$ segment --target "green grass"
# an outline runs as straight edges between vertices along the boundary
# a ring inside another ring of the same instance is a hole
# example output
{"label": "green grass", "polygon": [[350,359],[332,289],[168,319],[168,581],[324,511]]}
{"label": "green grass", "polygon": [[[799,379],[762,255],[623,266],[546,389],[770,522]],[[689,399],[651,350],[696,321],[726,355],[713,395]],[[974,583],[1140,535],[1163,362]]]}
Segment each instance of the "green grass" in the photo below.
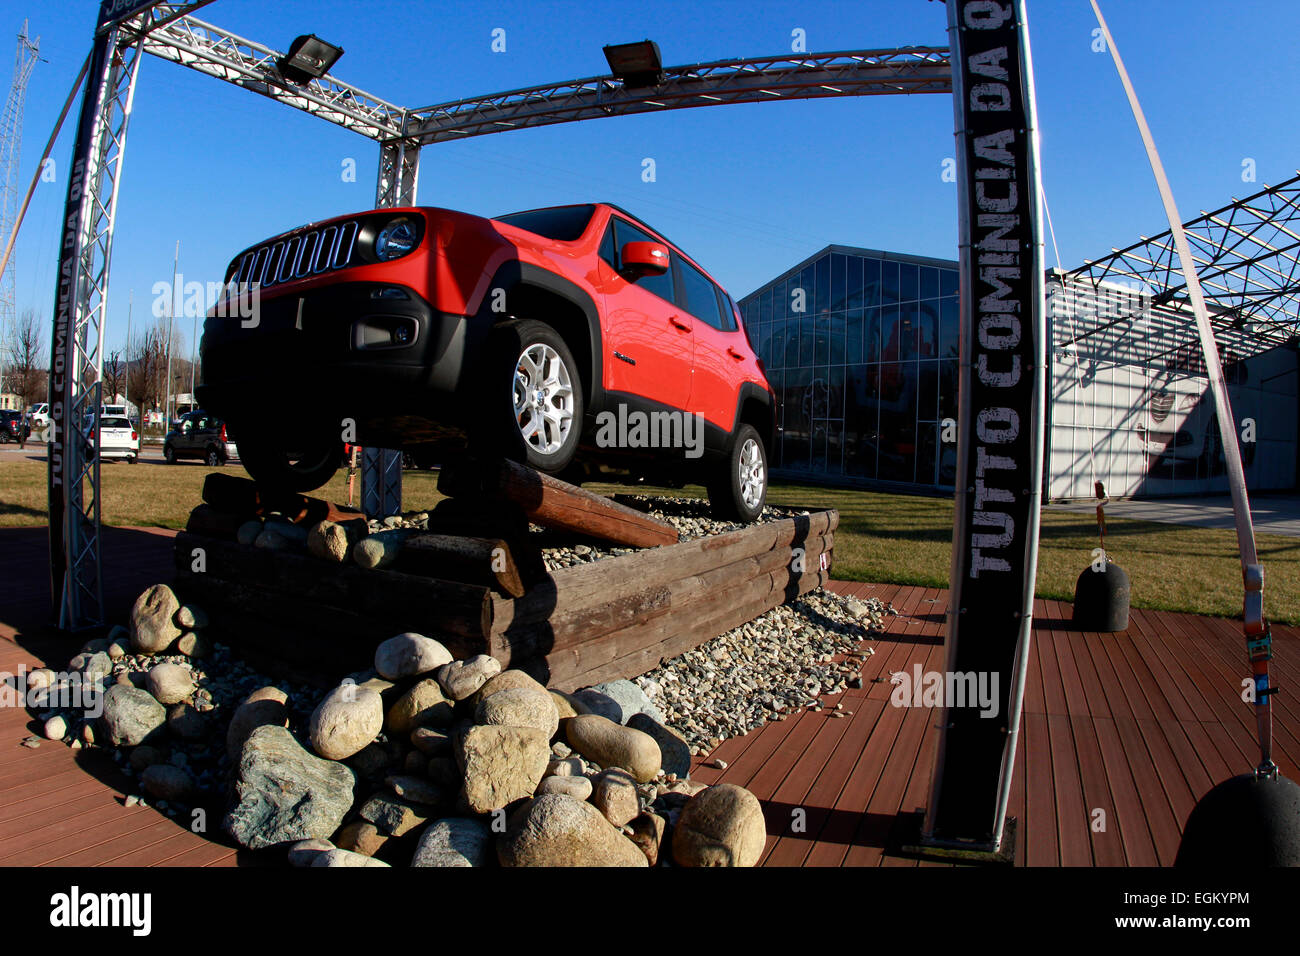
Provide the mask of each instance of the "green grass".
{"label": "green grass", "polygon": [[[951,499],[777,483],[769,491],[770,504],[811,509],[836,508],[841,514],[834,555],[834,577],[845,580],[947,587],[950,560],[953,507]],[[1229,616],[1241,613],[1241,579],[1234,532],[1113,518],[1108,518],[1108,554],[1132,577],[1132,606]],[[172,466],[143,460],[135,466],[119,463],[102,465],[103,519],[107,524],[182,528],[191,507],[200,500],[203,479],[212,469],[194,462]],[[1094,516],[1048,510],[1043,517],[1036,593],[1042,597],[1072,601],[1076,578],[1090,563],[1092,549],[1098,545]],[[1265,609],[1273,621],[1300,625],[1300,539],[1260,534],[1259,552],[1266,569]],[[0,462],[0,528],[46,524],[45,462],[8,457]],[[430,509],[439,499],[434,472],[407,472],[404,477],[404,502],[406,509]],[[347,502],[346,475],[341,473],[316,495]],[[680,491],[650,488],[634,490],[670,495],[703,496],[702,488],[690,486]],[[594,484],[587,487],[596,492],[629,491],[628,487]],[[242,469],[233,464],[221,470],[243,475]]]}

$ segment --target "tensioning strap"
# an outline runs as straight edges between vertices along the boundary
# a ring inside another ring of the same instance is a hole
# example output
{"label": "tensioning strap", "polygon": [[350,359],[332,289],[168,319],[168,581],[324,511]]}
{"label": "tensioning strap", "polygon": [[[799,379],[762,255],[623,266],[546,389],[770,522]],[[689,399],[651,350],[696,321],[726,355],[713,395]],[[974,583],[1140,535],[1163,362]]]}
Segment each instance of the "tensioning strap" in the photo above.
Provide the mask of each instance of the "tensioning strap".
{"label": "tensioning strap", "polygon": [[1270,700],[1276,689],[1269,681],[1268,662],[1271,658],[1270,628],[1263,614],[1264,571],[1259,562],[1235,423],[1209,316],[1188,243],[1169,183],[1145,117],[1112,36],[1095,0],[1090,0],[1125,90],[1142,138],[1159,189],[1191,303],[1213,397],[1233,507],[1243,578],[1243,625],[1252,669],[1258,742],[1261,756],[1255,775],[1273,777],[1278,770],[1271,758],[1272,722]]}

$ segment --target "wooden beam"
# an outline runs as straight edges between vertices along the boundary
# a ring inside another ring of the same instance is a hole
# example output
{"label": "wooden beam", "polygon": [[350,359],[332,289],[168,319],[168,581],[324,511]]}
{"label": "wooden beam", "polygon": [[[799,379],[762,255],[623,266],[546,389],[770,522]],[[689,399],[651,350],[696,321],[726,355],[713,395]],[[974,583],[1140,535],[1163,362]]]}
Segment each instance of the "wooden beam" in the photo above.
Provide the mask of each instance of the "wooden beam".
{"label": "wooden beam", "polygon": [[205,477],[202,495],[204,501],[218,510],[250,517],[265,517],[276,512],[294,523],[309,526],[323,520],[342,522],[365,517],[360,511],[296,493],[264,489],[250,479],[214,472]]}

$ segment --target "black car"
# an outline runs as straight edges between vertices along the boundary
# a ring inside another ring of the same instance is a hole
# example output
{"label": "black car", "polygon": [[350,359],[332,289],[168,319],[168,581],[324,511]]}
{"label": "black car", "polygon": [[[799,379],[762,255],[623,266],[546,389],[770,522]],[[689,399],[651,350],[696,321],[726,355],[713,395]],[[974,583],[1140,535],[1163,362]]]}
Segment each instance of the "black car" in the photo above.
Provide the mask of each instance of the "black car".
{"label": "black car", "polygon": [[22,412],[15,410],[1,410],[0,415],[0,443],[7,443],[13,441],[26,441],[31,435],[31,423],[23,420]]}
{"label": "black car", "polygon": [[237,456],[236,446],[228,437],[225,422],[201,409],[182,415],[165,437],[163,451],[166,462],[173,463],[184,458],[199,459],[214,467],[223,465],[229,459]]}

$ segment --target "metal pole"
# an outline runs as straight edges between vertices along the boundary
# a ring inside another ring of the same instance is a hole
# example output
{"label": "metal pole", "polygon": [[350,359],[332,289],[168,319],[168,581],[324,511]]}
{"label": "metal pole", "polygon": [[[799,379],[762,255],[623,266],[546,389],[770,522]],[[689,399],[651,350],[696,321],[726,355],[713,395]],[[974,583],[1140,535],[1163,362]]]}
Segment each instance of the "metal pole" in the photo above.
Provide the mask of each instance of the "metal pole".
{"label": "metal pole", "polygon": [[164,429],[169,428],[173,419],[172,408],[172,353],[174,330],[174,319],[175,287],[178,269],[179,247],[180,243],[177,239],[175,251],[173,274],[170,289],[168,305],[167,344],[167,360],[164,405],[166,420],[164,424]]}
{"label": "metal pole", "polygon": [[[129,291],[127,328],[126,333],[125,358],[124,367],[125,371],[124,394],[125,403],[127,407],[127,413],[129,421],[129,368],[131,341],[131,326],[133,306],[133,289]],[[139,430],[143,431],[143,422],[141,421]]]}

